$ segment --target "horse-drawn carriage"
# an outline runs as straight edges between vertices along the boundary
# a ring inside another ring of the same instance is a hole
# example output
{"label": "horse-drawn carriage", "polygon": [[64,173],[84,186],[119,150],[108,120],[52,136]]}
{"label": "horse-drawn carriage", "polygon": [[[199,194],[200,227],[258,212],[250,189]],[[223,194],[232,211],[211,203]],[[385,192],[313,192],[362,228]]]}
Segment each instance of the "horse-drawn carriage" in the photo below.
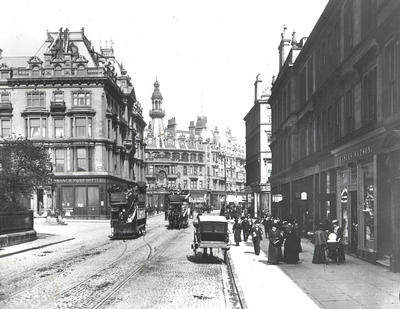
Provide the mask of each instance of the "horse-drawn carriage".
{"label": "horse-drawn carriage", "polygon": [[169,195],[168,204],[168,219],[169,223],[168,228],[172,229],[175,228],[179,229],[188,226],[189,214],[190,209],[189,206],[189,197],[190,195],[188,191],[171,191]]}
{"label": "horse-drawn carriage", "polygon": [[130,189],[124,190],[117,186],[112,187],[109,191],[111,208],[111,234],[110,238],[112,239],[132,237],[132,236],[144,234],[146,229],[146,222],[147,216],[145,207],[146,193],[146,183],[142,182],[139,182],[132,185]]}
{"label": "horse-drawn carriage", "polygon": [[198,220],[193,222],[194,227],[195,227],[193,243],[191,247],[192,247],[195,256],[198,249],[202,249],[206,252],[209,248],[212,255],[212,249],[221,249],[223,252],[223,256],[225,263],[227,258],[227,251],[230,249],[229,244],[229,238],[228,223],[227,219],[223,216],[203,215],[199,215]]}

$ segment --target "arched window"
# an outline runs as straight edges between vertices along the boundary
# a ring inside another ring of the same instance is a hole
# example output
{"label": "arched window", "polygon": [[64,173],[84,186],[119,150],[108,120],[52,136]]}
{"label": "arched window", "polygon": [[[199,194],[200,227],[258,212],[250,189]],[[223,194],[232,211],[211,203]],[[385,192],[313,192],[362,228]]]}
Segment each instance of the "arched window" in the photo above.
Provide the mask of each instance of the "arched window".
{"label": "arched window", "polygon": [[57,65],[56,67],[55,65],[54,72],[54,76],[56,77],[60,77],[62,73],[61,68],[61,66]]}
{"label": "arched window", "polygon": [[79,65],[77,69],[77,75],[80,76],[84,76],[85,74],[85,67],[83,65]]}
{"label": "arched window", "polygon": [[40,76],[40,68],[38,66],[34,66],[33,68],[32,66],[32,76],[36,77]]}

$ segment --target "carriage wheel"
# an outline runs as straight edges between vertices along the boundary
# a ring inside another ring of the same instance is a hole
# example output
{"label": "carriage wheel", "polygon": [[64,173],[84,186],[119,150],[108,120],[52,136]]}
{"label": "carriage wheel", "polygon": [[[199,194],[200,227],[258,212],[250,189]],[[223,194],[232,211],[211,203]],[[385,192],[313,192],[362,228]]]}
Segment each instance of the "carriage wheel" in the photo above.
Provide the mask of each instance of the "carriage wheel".
{"label": "carriage wheel", "polygon": [[227,263],[227,249],[222,250],[225,251],[223,253],[224,263]]}

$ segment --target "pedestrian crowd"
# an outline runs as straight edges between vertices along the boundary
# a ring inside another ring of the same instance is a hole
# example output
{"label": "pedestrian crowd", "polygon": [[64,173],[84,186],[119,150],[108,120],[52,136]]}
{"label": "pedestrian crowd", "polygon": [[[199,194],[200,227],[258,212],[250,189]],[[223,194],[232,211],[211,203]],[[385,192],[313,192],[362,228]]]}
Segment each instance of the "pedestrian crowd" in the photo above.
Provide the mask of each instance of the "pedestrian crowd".
{"label": "pedestrian crowd", "polygon": [[[301,233],[298,222],[295,220],[285,221],[272,217],[267,214],[260,219],[252,219],[250,215],[239,218],[235,218],[232,230],[236,246],[239,246],[241,241],[247,241],[251,235],[254,248],[254,252],[257,257],[260,253],[260,241],[263,240],[264,234],[261,224],[264,226],[265,238],[269,240],[268,253],[268,263],[277,265],[281,262],[289,264],[297,264],[300,260],[299,255],[302,251],[301,242]],[[315,247],[312,264],[327,264],[329,260],[338,263],[345,263],[345,244],[343,236],[343,228],[339,227],[338,220],[333,220],[332,223],[328,222],[319,225],[318,229],[314,233],[312,241]]]}
{"label": "pedestrian crowd", "polygon": [[299,228],[296,221],[290,222],[286,221],[282,221],[278,218],[274,218],[266,215],[261,219],[257,219],[253,220],[249,215],[241,217],[240,223],[238,218],[234,219],[234,223],[232,229],[234,236],[234,240],[237,246],[239,245],[242,240],[242,234],[244,241],[247,241],[250,235],[252,240],[254,248],[254,252],[257,257],[260,253],[260,241],[263,240],[264,233],[261,225],[264,225],[265,238],[269,240],[268,255],[268,263],[273,264],[278,264],[281,262],[295,264],[299,262],[299,253],[302,251],[301,246],[301,240]]}

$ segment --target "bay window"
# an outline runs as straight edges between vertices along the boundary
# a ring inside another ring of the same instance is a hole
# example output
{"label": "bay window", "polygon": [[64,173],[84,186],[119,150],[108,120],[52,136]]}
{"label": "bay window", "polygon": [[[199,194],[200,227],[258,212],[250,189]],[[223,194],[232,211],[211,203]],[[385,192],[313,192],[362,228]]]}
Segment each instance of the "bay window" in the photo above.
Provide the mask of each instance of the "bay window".
{"label": "bay window", "polygon": [[71,136],[74,137],[92,137],[92,119],[93,118],[84,116],[82,117],[77,117],[71,118]]}
{"label": "bay window", "polygon": [[47,127],[47,123],[46,118],[37,117],[34,117],[30,118],[26,118],[25,121],[25,127],[26,137],[31,138],[44,138],[46,137]]}

